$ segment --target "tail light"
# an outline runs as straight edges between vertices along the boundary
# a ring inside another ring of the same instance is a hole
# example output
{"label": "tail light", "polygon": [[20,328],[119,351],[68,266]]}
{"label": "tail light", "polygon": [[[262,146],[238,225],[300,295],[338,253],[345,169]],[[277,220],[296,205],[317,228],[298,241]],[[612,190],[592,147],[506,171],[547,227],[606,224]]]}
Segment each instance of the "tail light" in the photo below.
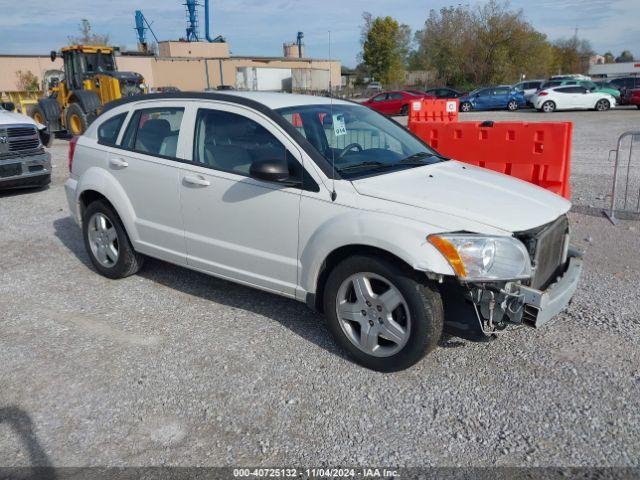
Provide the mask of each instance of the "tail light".
{"label": "tail light", "polygon": [[74,136],[70,141],[69,145],[68,160],[68,167],[70,174],[72,171],[72,166],[77,142],[79,138],[78,136]]}
{"label": "tail light", "polygon": [[547,96],[548,94],[548,92],[546,91],[542,91],[538,93],[538,96]]}

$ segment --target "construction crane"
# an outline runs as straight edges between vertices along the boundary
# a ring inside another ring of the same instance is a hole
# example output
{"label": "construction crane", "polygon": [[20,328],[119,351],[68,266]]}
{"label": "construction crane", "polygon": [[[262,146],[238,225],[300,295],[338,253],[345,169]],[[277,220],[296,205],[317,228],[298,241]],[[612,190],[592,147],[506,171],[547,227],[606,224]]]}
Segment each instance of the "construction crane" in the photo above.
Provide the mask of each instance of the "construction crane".
{"label": "construction crane", "polygon": [[135,30],[137,34],[138,40],[139,49],[143,52],[148,52],[148,45],[146,39],[146,34],[147,30],[151,32],[157,44],[159,41],[151,27],[151,24],[147,20],[141,10],[136,10],[135,15]]}

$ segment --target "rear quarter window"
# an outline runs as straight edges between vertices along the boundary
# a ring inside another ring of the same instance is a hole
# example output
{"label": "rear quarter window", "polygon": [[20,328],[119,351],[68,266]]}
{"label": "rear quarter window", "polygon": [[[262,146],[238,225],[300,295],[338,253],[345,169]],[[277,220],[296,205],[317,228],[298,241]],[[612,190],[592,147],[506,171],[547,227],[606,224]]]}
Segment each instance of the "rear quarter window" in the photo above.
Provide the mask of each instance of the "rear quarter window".
{"label": "rear quarter window", "polygon": [[115,145],[122,125],[127,115],[126,112],[115,116],[103,122],[98,128],[97,134],[99,143],[105,145]]}

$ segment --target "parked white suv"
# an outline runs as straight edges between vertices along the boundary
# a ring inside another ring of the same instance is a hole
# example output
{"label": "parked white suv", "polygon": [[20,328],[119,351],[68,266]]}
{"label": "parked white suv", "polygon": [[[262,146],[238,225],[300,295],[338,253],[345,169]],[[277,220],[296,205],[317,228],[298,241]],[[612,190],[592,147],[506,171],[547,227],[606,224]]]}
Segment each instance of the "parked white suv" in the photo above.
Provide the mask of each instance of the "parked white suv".
{"label": "parked white suv", "polygon": [[511,324],[539,326],[565,308],[576,289],[582,265],[579,255],[569,247],[568,201],[545,190],[510,177],[443,158],[398,124],[367,108],[354,103],[318,97],[269,93],[235,93],[214,94],[180,93],[127,98],[108,108],[70,148],[70,177],[65,186],[71,212],[81,226],[87,251],[95,268],[106,277],[121,278],[139,271],[145,255],[302,301],[323,312],[336,339],[360,364],[382,371],[398,370],[414,364],[438,344],[445,320],[455,327],[469,313],[482,334],[491,335]]}

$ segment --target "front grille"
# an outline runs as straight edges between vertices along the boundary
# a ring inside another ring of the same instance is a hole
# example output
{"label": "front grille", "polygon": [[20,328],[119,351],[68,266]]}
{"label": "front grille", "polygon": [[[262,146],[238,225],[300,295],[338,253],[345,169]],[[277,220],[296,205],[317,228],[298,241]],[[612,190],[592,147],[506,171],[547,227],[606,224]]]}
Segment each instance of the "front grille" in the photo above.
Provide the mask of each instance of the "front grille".
{"label": "front grille", "polygon": [[9,151],[12,152],[31,150],[37,149],[39,145],[39,138],[33,139],[9,140]]}
{"label": "front grille", "polygon": [[32,136],[37,133],[34,127],[11,127],[7,129],[7,137],[10,138],[21,137]]}
{"label": "front grille", "polygon": [[8,152],[13,153],[35,150],[40,147],[40,141],[38,133],[35,127],[31,126],[20,126],[18,127],[10,127],[6,129],[6,135],[8,146]]}
{"label": "front grille", "polygon": [[516,234],[516,237],[520,239],[528,249],[532,263],[535,269],[534,276],[531,283],[531,287],[543,290],[558,276],[566,260],[565,255],[568,239],[569,226],[567,216],[563,215],[555,221],[542,227],[529,231]]}

